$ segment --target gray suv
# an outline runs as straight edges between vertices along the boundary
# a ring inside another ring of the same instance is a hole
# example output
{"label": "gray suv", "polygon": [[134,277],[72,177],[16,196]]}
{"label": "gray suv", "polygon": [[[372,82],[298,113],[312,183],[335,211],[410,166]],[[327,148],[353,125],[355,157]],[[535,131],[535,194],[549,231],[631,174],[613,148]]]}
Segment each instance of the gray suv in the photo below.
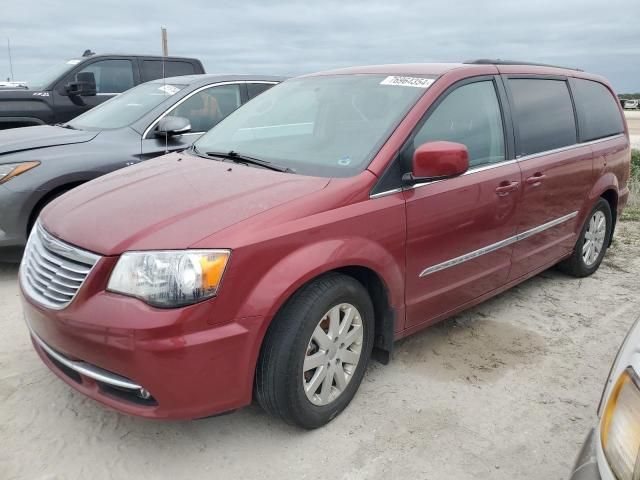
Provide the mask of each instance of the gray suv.
{"label": "gray suv", "polygon": [[14,260],[18,257],[30,230],[41,209],[53,199],[74,187],[106,173],[170,152],[184,150],[205,132],[248,100],[281,81],[281,77],[241,75],[191,75],[157,80],[140,85],[102,104],[67,123],[54,126],[25,127],[0,131],[0,260]]}

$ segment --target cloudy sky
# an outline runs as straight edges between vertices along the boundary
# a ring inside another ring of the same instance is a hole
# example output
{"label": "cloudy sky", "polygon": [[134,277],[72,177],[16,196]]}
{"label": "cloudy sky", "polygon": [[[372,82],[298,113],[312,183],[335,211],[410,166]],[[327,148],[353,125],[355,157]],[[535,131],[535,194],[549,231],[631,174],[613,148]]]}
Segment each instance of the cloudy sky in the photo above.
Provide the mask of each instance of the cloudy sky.
{"label": "cloudy sky", "polygon": [[14,76],[15,80],[26,80],[32,74],[55,63],[80,55],[87,47],[98,53],[116,52],[160,54],[160,25],[168,28],[170,54],[200,57],[208,72],[284,74],[293,75],[342,66],[384,63],[459,61],[475,58],[503,58],[535,61],[579,67],[608,77],[618,92],[640,92],[640,2],[636,0],[464,0],[440,2],[421,0],[344,0],[340,1],[200,0],[100,0],[31,1],[28,8],[20,0],[2,0],[2,15],[0,21],[0,79],[10,74],[5,38],[11,38]]}

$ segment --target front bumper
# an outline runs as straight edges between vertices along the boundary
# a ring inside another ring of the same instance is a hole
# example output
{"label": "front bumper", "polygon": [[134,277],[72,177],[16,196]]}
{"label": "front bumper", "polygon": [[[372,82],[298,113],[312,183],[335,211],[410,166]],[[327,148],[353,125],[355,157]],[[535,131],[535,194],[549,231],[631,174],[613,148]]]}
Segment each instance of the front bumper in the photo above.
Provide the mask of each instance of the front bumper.
{"label": "front bumper", "polygon": [[21,247],[25,245],[27,237],[27,231],[29,218],[35,202],[35,194],[28,192],[18,192],[11,190],[4,185],[0,185],[0,248],[11,247]]}
{"label": "front bumper", "polygon": [[580,452],[576,460],[570,480],[602,480],[598,467],[597,456],[597,443],[596,445],[597,435],[596,430],[592,429],[587,436]]}
{"label": "front bumper", "polygon": [[215,299],[179,309],[155,309],[136,299],[106,292],[99,279],[109,260],[105,258],[98,264],[73,302],[63,310],[49,310],[34,303],[22,293],[25,319],[31,331],[34,347],[45,364],[65,382],[93,399],[124,413],[151,418],[190,419],[213,415],[236,409],[251,403],[254,369],[259,347],[258,338],[263,327],[263,317],[250,317],[212,323],[211,317],[216,314]]}

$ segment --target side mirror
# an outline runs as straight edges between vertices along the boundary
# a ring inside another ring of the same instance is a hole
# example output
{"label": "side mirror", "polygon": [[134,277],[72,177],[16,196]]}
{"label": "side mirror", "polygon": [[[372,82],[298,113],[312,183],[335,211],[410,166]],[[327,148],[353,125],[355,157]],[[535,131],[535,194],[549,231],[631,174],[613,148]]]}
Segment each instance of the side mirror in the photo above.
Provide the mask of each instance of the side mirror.
{"label": "side mirror", "polygon": [[468,151],[465,145],[458,143],[443,141],[427,142],[419,146],[414,153],[412,163],[412,172],[403,174],[403,182],[410,185],[417,183],[444,179],[457,176],[466,172],[469,168]]}
{"label": "side mirror", "polygon": [[70,96],[95,96],[97,93],[97,88],[94,74],[91,72],[79,72],[76,77],[76,81],[68,83],[65,87],[66,93]]}
{"label": "side mirror", "polygon": [[186,118],[177,116],[166,116],[159,121],[154,133],[158,137],[167,138],[187,133],[191,130],[190,120]]}

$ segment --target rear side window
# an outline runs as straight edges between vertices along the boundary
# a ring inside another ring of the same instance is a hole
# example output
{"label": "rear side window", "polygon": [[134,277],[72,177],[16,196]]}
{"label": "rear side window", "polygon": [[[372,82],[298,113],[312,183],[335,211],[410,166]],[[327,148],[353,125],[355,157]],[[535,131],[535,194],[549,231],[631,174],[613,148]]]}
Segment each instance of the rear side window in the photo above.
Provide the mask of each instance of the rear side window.
{"label": "rear side window", "polygon": [[513,103],[512,107],[514,120],[519,139],[517,143],[517,156],[529,155],[575,144],[577,140],[575,120],[573,106],[566,81],[560,80],[538,79],[508,79]]}
{"label": "rear side window", "polygon": [[246,83],[249,99],[251,99],[268,89],[275,85],[272,84],[260,83]]}
{"label": "rear side window", "polygon": [[576,106],[581,141],[588,141],[622,133],[624,132],[624,126],[617,102],[607,87],[597,82],[583,79],[574,79],[571,84]]}
{"label": "rear side window", "polygon": [[[164,70],[164,78],[185,75],[190,75],[196,73],[192,63],[181,61],[165,61]],[[143,82],[163,78],[163,62],[160,60],[143,60],[142,63],[142,70],[141,70]]]}

